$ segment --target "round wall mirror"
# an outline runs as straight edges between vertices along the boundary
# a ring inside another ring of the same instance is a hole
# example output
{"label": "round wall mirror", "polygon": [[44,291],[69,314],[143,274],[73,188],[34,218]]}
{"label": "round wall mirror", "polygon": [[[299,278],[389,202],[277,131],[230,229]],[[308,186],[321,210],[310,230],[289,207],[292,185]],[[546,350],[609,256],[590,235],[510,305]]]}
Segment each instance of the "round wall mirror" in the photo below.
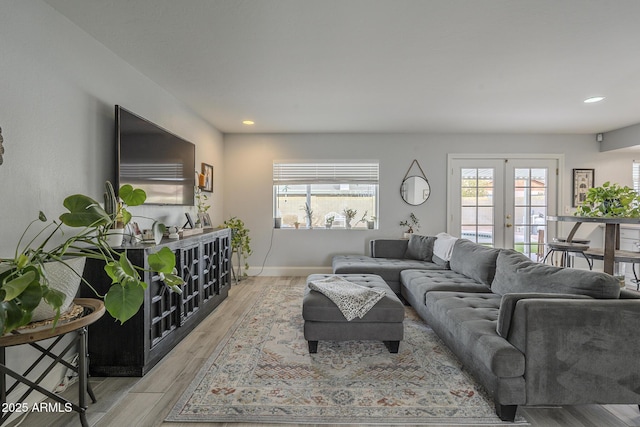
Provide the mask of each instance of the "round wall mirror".
{"label": "round wall mirror", "polygon": [[409,176],[403,180],[400,190],[402,199],[407,203],[415,206],[423,204],[430,197],[430,186],[426,178],[419,176]]}

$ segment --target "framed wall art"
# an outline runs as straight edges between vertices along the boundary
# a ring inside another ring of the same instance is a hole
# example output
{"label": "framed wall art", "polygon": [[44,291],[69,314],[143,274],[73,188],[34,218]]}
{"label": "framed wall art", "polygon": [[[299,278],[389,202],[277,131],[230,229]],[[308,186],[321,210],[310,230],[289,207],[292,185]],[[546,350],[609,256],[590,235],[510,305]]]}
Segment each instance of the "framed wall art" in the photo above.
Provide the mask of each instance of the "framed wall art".
{"label": "framed wall art", "polygon": [[201,170],[202,175],[204,175],[204,184],[200,188],[204,191],[209,192],[213,192],[213,166],[206,163],[202,163]]}
{"label": "framed wall art", "polygon": [[213,228],[212,222],[208,213],[198,213],[198,217],[200,221],[202,228]]}
{"label": "framed wall art", "polygon": [[586,197],[587,193],[589,189],[594,187],[594,169],[573,169],[573,207],[577,207],[583,203]]}

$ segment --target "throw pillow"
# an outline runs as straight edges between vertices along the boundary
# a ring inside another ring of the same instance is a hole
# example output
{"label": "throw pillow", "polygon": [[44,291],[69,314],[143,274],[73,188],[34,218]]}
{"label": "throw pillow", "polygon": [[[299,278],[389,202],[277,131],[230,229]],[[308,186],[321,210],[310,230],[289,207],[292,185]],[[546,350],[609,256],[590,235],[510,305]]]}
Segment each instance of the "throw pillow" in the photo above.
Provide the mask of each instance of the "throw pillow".
{"label": "throw pillow", "polygon": [[404,257],[410,259],[432,262],[433,248],[436,238],[432,236],[426,236],[411,234]]}
{"label": "throw pillow", "polygon": [[454,245],[457,238],[443,232],[435,236],[436,238],[434,245],[433,254],[437,256],[442,260],[446,261],[450,261]]}

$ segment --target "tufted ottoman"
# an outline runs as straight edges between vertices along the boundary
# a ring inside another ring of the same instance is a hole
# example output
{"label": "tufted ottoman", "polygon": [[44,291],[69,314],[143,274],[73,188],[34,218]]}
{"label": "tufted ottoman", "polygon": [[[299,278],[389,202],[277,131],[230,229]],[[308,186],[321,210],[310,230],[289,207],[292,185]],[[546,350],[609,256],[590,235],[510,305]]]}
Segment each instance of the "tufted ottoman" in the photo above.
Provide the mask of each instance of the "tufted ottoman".
{"label": "tufted ottoman", "polygon": [[308,285],[311,281],[322,279],[336,275],[323,274],[313,274],[308,277],[303,302],[302,313],[304,321],[304,336],[308,343],[310,353],[317,353],[318,340],[339,341],[362,340],[374,340],[383,341],[391,353],[397,353],[404,333],[403,323],[404,317],[404,305],[380,276],[368,274],[338,274],[338,276],[360,285],[384,290],[386,295],[379,301],[362,317],[347,321],[343,314],[331,300],[321,293],[310,289]]}

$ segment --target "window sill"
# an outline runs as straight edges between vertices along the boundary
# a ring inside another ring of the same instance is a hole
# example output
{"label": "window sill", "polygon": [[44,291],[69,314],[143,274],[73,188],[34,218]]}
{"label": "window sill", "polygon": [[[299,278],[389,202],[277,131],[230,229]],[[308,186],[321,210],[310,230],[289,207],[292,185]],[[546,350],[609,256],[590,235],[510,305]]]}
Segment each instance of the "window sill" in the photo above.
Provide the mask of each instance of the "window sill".
{"label": "window sill", "polygon": [[296,231],[312,230],[333,231],[335,230],[340,231],[374,231],[379,229],[377,228],[370,229],[368,228],[356,228],[334,227],[329,228],[321,227],[316,227],[312,228],[304,227],[295,228],[291,227],[285,227],[277,228],[273,228],[277,230]]}

